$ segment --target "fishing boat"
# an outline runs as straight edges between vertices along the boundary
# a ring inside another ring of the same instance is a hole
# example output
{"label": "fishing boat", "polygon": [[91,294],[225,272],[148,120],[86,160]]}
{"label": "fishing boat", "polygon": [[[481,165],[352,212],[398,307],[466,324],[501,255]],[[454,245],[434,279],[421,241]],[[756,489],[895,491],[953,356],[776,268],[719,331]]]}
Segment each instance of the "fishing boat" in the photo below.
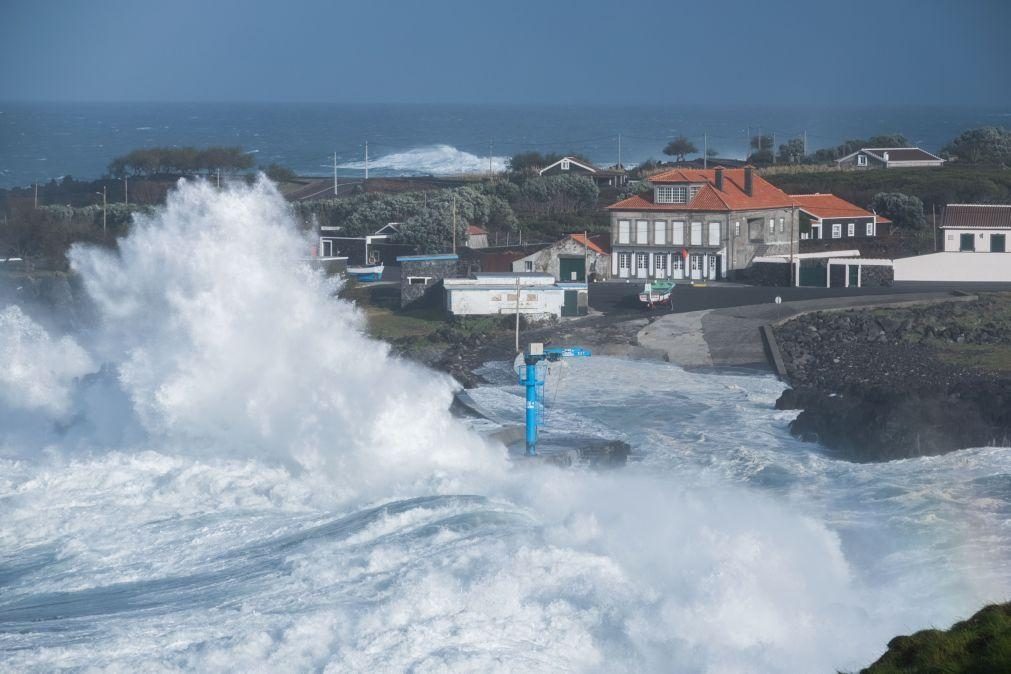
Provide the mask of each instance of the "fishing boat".
{"label": "fishing boat", "polygon": [[376,264],[378,265],[355,266],[349,266],[346,270],[348,275],[352,277],[357,281],[362,282],[373,282],[381,280],[384,269],[384,264]]}
{"label": "fishing boat", "polygon": [[660,280],[645,284],[643,292],[638,295],[638,299],[647,309],[651,310],[660,305],[664,305],[669,306],[673,311],[673,291],[676,284],[673,282]]}

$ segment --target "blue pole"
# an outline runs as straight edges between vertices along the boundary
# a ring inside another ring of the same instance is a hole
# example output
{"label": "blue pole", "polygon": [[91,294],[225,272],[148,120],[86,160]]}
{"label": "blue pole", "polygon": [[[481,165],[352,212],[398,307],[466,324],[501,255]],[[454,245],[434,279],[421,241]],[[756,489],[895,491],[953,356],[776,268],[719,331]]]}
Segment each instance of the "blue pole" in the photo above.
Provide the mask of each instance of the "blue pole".
{"label": "blue pole", "polygon": [[525,383],[526,387],[526,452],[528,456],[536,456],[537,431],[537,392],[536,369],[536,362],[527,362]]}

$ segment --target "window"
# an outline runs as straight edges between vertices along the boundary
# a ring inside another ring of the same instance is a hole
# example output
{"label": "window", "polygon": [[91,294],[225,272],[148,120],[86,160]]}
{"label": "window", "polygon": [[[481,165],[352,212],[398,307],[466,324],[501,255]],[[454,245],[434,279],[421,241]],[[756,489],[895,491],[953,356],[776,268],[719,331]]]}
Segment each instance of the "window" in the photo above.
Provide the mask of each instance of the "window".
{"label": "window", "polygon": [[630,221],[626,220],[619,220],[618,225],[618,243],[630,243]]}
{"label": "window", "polygon": [[408,276],[408,285],[427,285],[431,278],[432,277],[414,277]]}
{"label": "window", "polygon": [[674,221],[672,224],[672,232],[671,243],[674,245],[684,245],[684,227],[685,223],[682,221]]}
{"label": "window", "polygon": [[658,274],[664,273],[666,269],[667,254],[656,254],[654,260],[655,269]]}
{"label": "window", "polygon": [[974,237],[972,233],[965,233],[960,235],[960,246],[959,250],[962,252],[972,252],[975,250],[974,241]]}
{"label": "window", "polygon": [[636,244],[648,244],[648,221],[644,220],[636,220]]}
{"label": "window", "polygon": [[842,225],[838,223],[832,225],[832,238],[835,239],[841,238],[842,234]]}
{"label": "window", "polygon": [[681,272],[684,268],[684,259],[680,253],[675,253],[677,254],[672,255],[672,270],[676,272]]}
{"label": "window", "polygon": [[734,230],[735,236],[740,236],[741,231],[740,222],[741,221],[735,221],[734,226]]}
{"label": "window", "polygon": [[685,186],[671,185],[661,185],[656,187],[656,202],[660,203],[679,204],[687,202],[687,189]]}
{"label": "window", "polygon": [[855,236],[855,223],[848,223],[847,226],[847,237],[851,237]]}
{"label": "window", "polygon": [[334,243],[335,243],[333,239],[327,239],[323,238],[325,239],[320,239],[320,257],[333,257],[335,249]]}
{"label": "window", "polygon": [[703,256],[701,255],[690,255],[691,269],[693,271],[701,271],[702,266]]}
{"label": "window", "polygon": [[863,154],[859,154],[858,156],[857,154],[857,165],[860,166],[867,166],[867,156]]}
{"label": "window", "polygon": [[570,161],[567,159],[563,159],[561,162],[561,170],[569,170],[570,168]]}
{"label": "window", "polygon": [[654,221],[654,244],[664,245],[666,242],[666,221]]}
{"label": "window", "polygon": [[875,235],[874,234],[874,223],[869,221],[866,225],[866,236],[870,237]]}
{"label": "window", "polygon": [[533,270],[533,262],[531,261],[525,261],[524,264],[524,271],[528,272],[532,272]]}
{"label": "window", "polygon": [[618,253],[618,263],[619,269],[628,270],[631,265],[631,253],[626,252]]}
{"label": "window", "polygon": [[768,222],[768,227],[770,235],[775,233],[775,220],[774,218],[770,218]]}
{"label": "window", "polygon": [[990,239],[990,252],[1006,252],[1006,238],[1004,234],[991,234]]}
{"label": "window", "polygon": [[708,246],[720,246],[720,222],[709,222],[709,235]]}
{"label": "window", "polygon": [[785,222],[784,218],[779,218],[779,232],[784,234],[785,230]]}
{"label": "window", "polygon": [[636,254],[636,261],[637,269],[645,270],[648,269],[648,253],[641,252]]}
{"label": "window", "polygon": [[689,187],[689,200],[694,199],[697,194],[700,190],[702,186],[694,185]]}
{"label": "window", "polygon": [[702,222],[691,222],[691,238],[690,243],[694,246],[702,246]]}

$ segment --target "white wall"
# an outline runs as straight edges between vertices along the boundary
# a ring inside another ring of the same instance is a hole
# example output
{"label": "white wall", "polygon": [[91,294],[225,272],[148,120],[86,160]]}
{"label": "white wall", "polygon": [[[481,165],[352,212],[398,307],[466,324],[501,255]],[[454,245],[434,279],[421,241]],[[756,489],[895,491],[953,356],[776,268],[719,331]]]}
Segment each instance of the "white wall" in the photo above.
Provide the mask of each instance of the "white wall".
{"label": "white wall", "polygon": [[1011,255],[996,253],[992,254],[951,252],[944,252],[898,259],[893,261],[895,281],[1007,282],[1011,282]]}
{"label": "white wall", "polygon": [[[479,315],[516,314],[516,300],[515,289],[459,288],[446,288],[447,310],[455,315]],[[549,288],[537,288],[523,287],[520,292],[520,303],[519,310],[521,314],[551,314],[560,316],[564,298],[564,289],[555,287]]]}
{"label": "white wall", "polygon": [[1003,234],[1005,237],[1005,252],[1011,252],[1011,230],[1001,229],[1002,230],[980,229],[943,229],[942,233],[945,251],[956,252],[960,251],[960,240],[962,234],[973,234],[974,245],[976,252],[990,252],[990,238],[991,234]]}

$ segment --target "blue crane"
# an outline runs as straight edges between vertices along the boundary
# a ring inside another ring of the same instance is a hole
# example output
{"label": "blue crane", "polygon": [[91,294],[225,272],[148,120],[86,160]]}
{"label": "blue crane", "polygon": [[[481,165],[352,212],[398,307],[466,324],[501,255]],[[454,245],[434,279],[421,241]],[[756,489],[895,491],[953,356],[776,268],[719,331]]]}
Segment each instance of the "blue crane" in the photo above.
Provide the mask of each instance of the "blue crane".
{"label": "blue crane", "polygon": [[555,362],[565,358],[592,356],[590,351],[579,347],[544,347],[542,343],[530,343],[523,355],[525,366],[519,370],[519,382],[526,388],[526,455],[537,456],[538,427],[541,420],[540,412],[543,405],[544,383],[544,373],[547,362]]}

